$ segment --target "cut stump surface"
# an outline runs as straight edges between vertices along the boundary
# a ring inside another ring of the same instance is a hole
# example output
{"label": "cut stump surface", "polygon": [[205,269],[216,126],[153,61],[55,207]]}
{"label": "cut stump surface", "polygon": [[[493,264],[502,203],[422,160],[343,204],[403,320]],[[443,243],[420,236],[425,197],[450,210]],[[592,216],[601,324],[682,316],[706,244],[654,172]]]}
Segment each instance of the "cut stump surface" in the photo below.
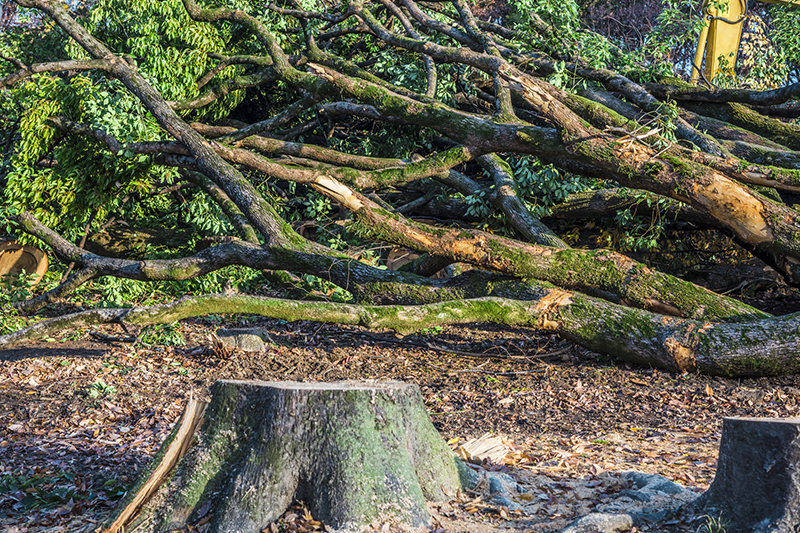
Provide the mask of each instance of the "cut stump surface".
{"label": "cut stump surface", "polygon": [[336,529],[352,529],[378,520],[395,521],[419,527],[429,521],[425,500],[443,501],[452,497],[461,486],[459,475],[460,464],[432,425],[417,386],[394,381],[318,383],[239,381],[219,381],[214,385],[212,398],[194,443],[173,474],[125,531],[170,531],[210,520],[209,533],[257,533],[274,521],[296,500],[305,502],[314,518]]}
{"label": "cut stump surface", "polygon": [[46,254],[37,248],[31,246],[23,245],[13,240],[8,240],[4,241],[0,241],[0,279],[4,276],[10,274],[19,274],[23,273],[35,275],[31,282],[34,285],[40,281],[48,269],[49,262]]}

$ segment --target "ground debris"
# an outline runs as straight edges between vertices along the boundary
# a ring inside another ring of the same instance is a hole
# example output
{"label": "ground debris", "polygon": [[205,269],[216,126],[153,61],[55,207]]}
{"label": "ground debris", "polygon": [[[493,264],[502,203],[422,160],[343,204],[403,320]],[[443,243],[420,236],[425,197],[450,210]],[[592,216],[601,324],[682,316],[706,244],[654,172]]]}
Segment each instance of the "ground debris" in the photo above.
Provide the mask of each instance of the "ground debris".
{"label": "ground debris", "polygon": [[[120,334],[111,326],[80,331],[61,342],[43,342],[0,352],[0,530],[27,532],[92,531],[100,526],[173,427],[189,397],[202,398],[216,379],[296,380],[397,379],[418,383],[434,424],[453,448],[468,451],[475,472],[510,476],[518,487],[508,493],[509,504],[499,505],[490,494],[466,494],[449,502],[432,505],[433,531],[557,531],[581,516],[595,512],[625,513],[663,504],[656,493],[649,502],[620,472],[633,471],[659,475],[688,489],[687,498],[707,488],[715,472],[723,416],[797,417],[800,410],[800,380],[797,376],[734,380],[633,368],[528,329],[470,325],[441,328],[405,337],[403,342],[384,342],[389,333],[366,333],[359,328],[243,317],[224,323],[225,327],[265,327],[271,340],[260,353],[216,348],[208,337],[223,324],[215,317],[184,322],[178,327],[186,344],[176,346],[97,341],[92,332],[112,337]],[[692,531],[689,518],[679,516],[636,526],[638,531]],[[478,359],[457,353],[503,355]],[[558,353],[557,358],[537,356]],[[476,369],[490,373],[463,372]]]}

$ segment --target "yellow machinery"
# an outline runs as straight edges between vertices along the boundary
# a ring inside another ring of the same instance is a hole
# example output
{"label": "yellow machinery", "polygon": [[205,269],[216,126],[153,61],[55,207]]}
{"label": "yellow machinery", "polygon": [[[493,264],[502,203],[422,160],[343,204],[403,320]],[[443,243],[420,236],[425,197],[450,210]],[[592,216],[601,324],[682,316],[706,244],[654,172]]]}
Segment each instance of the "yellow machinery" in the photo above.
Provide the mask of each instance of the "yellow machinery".
{"label": "yellow machinery", "polygon": [[[743,26],[747,11],[747,0],[704,0],[703,11],[705,22],[700,35],[692,71],[691,79],[693,83],[699,79],[700,73],[699,69],[705,56],[704,76],[709,82],[723,68],[732,70],[735,64],[742,35]],[[768,3],[778,3],[800,5],[800,0],[759,0]],[[723,61],[721,66],[721,56]]]}

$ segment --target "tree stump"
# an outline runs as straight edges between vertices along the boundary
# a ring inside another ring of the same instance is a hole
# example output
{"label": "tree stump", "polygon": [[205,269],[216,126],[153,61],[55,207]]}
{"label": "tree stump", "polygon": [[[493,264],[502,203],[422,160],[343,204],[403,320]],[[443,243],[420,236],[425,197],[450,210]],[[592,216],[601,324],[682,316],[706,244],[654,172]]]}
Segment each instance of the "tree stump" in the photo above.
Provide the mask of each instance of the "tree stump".
{"label": "tree stump", "polygon": [[796,532],[800,526],[800,419],[744,418],[724,418],[717,473],[711,487],[696,502],[694,507],[724,528],[729,533],[745,532],[752,533],[772,533]]}
{"label": "tree stump", "polygon": [[188,525],[210,523],[207,533],[224,532],[257,533],[281,516],[295,500],[305,502],[314,518],[336,529],[349,529],[378,520],[392,520],[415,526],[425,525],[430,520],[424,501],[450,499],[460,487],[460,464],[433,426],[425,410],[418,386],[397,382],[360,382],[314,383],[244,381],[218,381],[213,388],[213,396],[192,447],[180,461],[173,474],[124,531],[159,532],[176,530]]}

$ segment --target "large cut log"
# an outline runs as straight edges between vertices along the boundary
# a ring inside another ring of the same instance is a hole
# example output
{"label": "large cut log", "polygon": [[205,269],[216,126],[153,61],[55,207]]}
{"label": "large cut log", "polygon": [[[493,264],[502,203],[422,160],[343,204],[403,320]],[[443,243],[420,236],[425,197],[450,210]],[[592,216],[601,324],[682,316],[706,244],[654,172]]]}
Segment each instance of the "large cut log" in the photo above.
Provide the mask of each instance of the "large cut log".
{"label": "large cut log", "polygon": [[217,381],[202,425],[194,436],[195,442],[169,478],[124,530],[156,533],[209,523],[208,533],[258,533],[282,515],[295,500],[304,502],[315,519],[338,530],[350,530],[377,520],[399,522],[414,526],[426,525],[429,520],[425,500],[441,501],[452,497],[461,486],[459,475],[460,464],[431,424],[417,386],[398,382],[358,382],[316,383],[241,381]]}
{"label": "large cut log", "polygon": [[0,282],[5,275],[31,274],[35,276],[31,279],[31,285],[36,285],[41,279],[48,269],[49,262],[46,254],[37,248],[30,246],[23,245],[14,240],[0,240]]}
{"label": "large cut log", "polygon": [[800,419],[742,418],[724,418],[717,473],[711,487],[695,502],[694,507],[729,533],[787,533],[800,531]]}

